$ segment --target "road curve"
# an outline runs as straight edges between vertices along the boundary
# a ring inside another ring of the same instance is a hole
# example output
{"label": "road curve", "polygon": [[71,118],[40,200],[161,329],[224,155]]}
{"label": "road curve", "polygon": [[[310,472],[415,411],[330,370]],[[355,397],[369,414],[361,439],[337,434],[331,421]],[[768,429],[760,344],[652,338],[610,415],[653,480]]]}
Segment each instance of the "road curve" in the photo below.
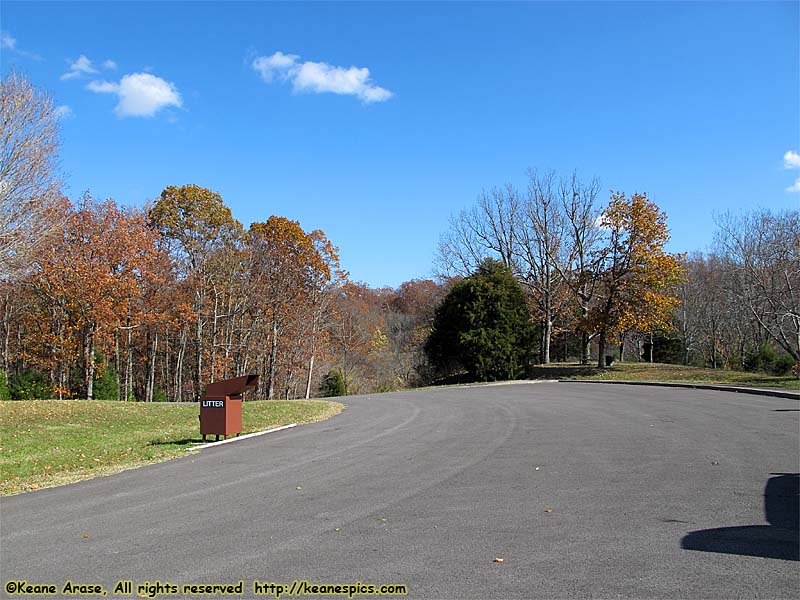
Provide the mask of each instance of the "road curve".
{"label": "road curve", "polygon": [[793,400],[714,391],[559,383],[543,383],[446,388],[347,398],[345,411],[330,420],[204,450],[184,458],[71,485],[5,498],[0,503],[0,578],[62,585],[64,581],[103,583],[110,591],[116,582],[244,583],[245,597],[252,597],[252,582],[406,583],[411,598],[791,598],[800,596],[797,519],[800,404]]}

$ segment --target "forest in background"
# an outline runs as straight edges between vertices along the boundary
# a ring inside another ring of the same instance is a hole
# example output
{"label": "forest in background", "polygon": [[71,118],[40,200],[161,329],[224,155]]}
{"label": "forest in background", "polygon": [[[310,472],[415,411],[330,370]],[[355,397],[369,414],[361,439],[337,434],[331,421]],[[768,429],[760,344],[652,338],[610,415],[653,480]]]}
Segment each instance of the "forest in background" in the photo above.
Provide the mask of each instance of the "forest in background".
{"label": "forest in background", "polygon": [[598,182],[531,171],[524,191],[509,185],[482,193],[475,205],[454,216],[442,238],[435,266],[437,280],[410,280],[391,290],[354,282],[341,267],[338,249],[322,230],[307,231],[289,217],[271,216],[244,229],[216,192],[194,184],[166,187],[150,205],[134,209],[86,195],[74,203],[62,196],[58,168],[58,122],[52,100],[21,76],[11,72],[2,82],[3,137],[0,152],[0,397],[125,399],[143,401],[194,401],[209,381],[249,373],[260,375],[257,400],[385,391],[436,382],[448,374],[432,369],[423,350],[432,328],[434,312],[454,282],[474,272],[484,259],[494,258],[509,268],[525,292],[537,332],[536,363],[570,360],[603,362],[607,351],[624,360],[645,360],[786,374],[800,362],[800,211],[755,210],[745,215],[720,215],[713,251],[677,256],[663,251],[669,237],[666,214],[643,194],[612,193],[603,204]]}

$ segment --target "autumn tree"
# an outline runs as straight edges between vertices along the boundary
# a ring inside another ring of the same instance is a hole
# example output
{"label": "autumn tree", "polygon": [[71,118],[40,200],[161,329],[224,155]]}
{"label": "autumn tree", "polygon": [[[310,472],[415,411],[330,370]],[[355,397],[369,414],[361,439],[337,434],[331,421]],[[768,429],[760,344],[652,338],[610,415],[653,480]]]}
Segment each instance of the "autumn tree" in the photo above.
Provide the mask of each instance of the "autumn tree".
{"label": "autumn tree", "polygon": [[[332,316],[328,328],[332,356],[337,369],[341,373],[345,389],[345,394],[356,393],[361,390],[373,367],[371,357],[385,349],[387,342],[384,332],[385,327],[384,316],[381,310],[380,290],[371,290],[366,284],[343,280],[336,290],[332,300]],[[356,374],[360,375],[357,381]]]}
{"label": "autumn tree", "polygon": [[69,210],[63,223],[63,236],[54,239],[38,253],[30,284],[40,299],[39,308],[46,317],[38,335],[42,347],[41,360],[50,365],[52,382],[57,390],[65,390],[68,386],[67,376],[73,352],[78,349],[82,372],[82,395],[88,399],[92,398],[97,365],[96,358],[98,350],[110,355],[116,333],[120,328],[133,325],[143,291],[141,283],[157,253],[155,233],[148,228],[143,212],[119,207],[113,200],[98,202],[86,194],[78,205]]}
{"label": "autumn tree", "polygon": [[440,304],[449,286],[429,279],[412,279],[401,284],[393,293],[386,307],[385,319],[388,348],[391,353],[392,367],[393,374],[406,386],[410,386],[423,378],[426,365],[426,359],[423,349],[424,344],[431,332],[436,307]]}
{"label": "autumn tree", "polygon": [[[308,235],[301,227],[299,223],[282,217],[272,216],[265,223],[251,223],[247,242],[251,258],[251,275],[250,282],[258,292],[259,301],[257,305],[259,316],[265,328],[269,350],[264,371],[267,399],[275,398],[278,370],[278,359],[279,343],[285,331],[290,328],[298,329],[305,325],[311,325],[310,337],[315,337],[319,329],[321,294],[333,276],[332,269],[339,265],[336,251],[319,230]],[[287,380],[295,377],[297,353],[291,351],[297,346],[292,343],[293,348],[287,347],[287,358],[296,359],[285,361]],[[313,369],[314,350],[312,348],[310,369]]]}
{"label": "autumn tree", "polygon": [[194,297],[195,326],[194,331],[195,368],[193,384],[194,395],[199,397],[204,376],[203,366],[204,348],[204,327],[208,320],[207,307],[211,273],[209,269],[209,262],[213,252],[232,244],[241,236],[241,224],[236,221],[218,193],[194,184],[179,186],[170,186],[164,189],[149,211],[149,223],[169,243],[176,258],[182,263],[184,270],[183,277],[190,281]]}
{"label": "autumn tree", "polygon": [[306,321],[309,327],[309,332],[306,338],[309,342],[308,363],[305,394],[306,399],[310,398],[316,358],[320,350],[321,340],[328,332],[326,327],[332,313],[332,301],[336,288],[347,279],[347,273],[340,269],[339,254],[339,249],[333,245],[322,230],[314,230],[310,234],[318,256],[322,260],[317,262],[317,268],[310,271],[309,284],[307,294],[307,304],[310,309],[310,316]]}
{"label": "autumn tree", "polygon": [[58,152],[60,147],[58,114],[52,99],[47,93],[32,85],[26,77],[11,70],[0,82],[0,121],[2,125],[0,136],[0,280],[8,278],[13,271],[27,266],[31,258],[31,251],[57,226],[61,183],[58,171]]}
{"label": "autumn tree", "polygon": [[665,213],[647,198],[646,194],[635,194],[629,199],[622,193],[617,192],[612,194],[609,204],[602,214],[601,226],[607,233],[606,244],[597,251],[598,277],[594,301],[584,326],[597,332],[599,349],[598,366],[604,366],[605,344],[610,337],[631,329],[646,331],[670,326],[672,310],[679,302],[674,290],[682,277],[682,270],[676,257],[665,252],[664,247],[669,239]]}

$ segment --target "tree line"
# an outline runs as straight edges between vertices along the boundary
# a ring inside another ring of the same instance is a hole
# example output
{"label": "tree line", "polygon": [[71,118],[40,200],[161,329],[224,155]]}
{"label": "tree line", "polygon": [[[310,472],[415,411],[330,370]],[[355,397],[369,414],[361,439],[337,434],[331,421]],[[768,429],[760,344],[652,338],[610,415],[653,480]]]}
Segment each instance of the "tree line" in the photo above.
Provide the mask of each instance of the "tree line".
{"label": "tree line", "polygon": [[[274,215],[247,228],[237,221],[218,193],[198,185],[167,186],[148,206],[132,208],[86,195],[74,203],[62,196],[58,168],[59,134],[56,110],[50,97],[13,71],[3,80],[0,100],[3,128],[0,151],[0,396],[29,397],[90,398],[187,401],[197,398],[209,381],[250,373],[260,375],[256,397],[266,399],[391,390],[434,381],[466,365],[447,359],[446,352],[476,356],[480,378],[499,378],[502,369],[443,335],[436,319],[452,305],[449,294],[476,293],[469,301],[473,314],[502,314],[517,323],[503,331],[522,333],[528,347],[499,361],[514,365],[510,377],[524,376],[530,362],[577,359],[586,365],[593,354],[601,367],[609,350],[624,356],[724,368],[787,371],[800,360],[799,288],[800,270],[800,211],[754,211],[743,216],[720,216],[714,248],[708,254],[676,255],[664,251],[669,238],[666,213],[644,194],[614,192],[601,207],[599,182],[530,171],[524,191],[509,185],[482,193],[475,205],[454,216],[442,238],[436,262],[438,280],[410,280],[395,288],[375,289],[352,280],[340,266],[338,249],[322,230],[305,231],[297,221]],[[479,327],[471,340],[492,339],[501,347],[507,340]],[[499,303],[523,297],[526,309]],[[521,294],[509,290],[511,284],[520,286]]]}
{"label": "tree line", "polygon": [[719,217],[713,250],[704,254],[697,253],[685,258],[686,281],[678,287],[680,303],[675,312],[674,329],[665,339],[664,358],[688,364],[724,368],[756,370],[785,374],[800,363],[800,210],[776,212],[765,209],[758,209],[742,215],[725,214]]}
{"label": "tree line", "polygon": [[671,254],[664,250],[669,238],[666,213],[644,194],[611,192],[609,201],[602,206],[598,180],[582,181],[574,174],[566,177],[529,170],[526,189],[520,190],[509,184],[482,193],[475,205],[453,216],[440,244],[436,263],[441,276],[468,276],[477,272],[488,257],[503,264],[526,291],[538,334],[536,361],[547,365],[555,354],[560,361],[574,357],[587,364],[594,349],[598,367],[605,365],[607,346],[614,346],[613,359],[625,359],[625,353],[637,360],[659,360],[697,366],[770,371],[786,375],[800,360],[800,210],[775,212],[763,208],[740,215],[718,215],[714,245],[709,253]]}
{"label": "tree line", "polygon": [[209,381],[253,372],[261,376],[256,398],[292,398],[316,396],[322,382],[337,377],[346,393],[397,388],[414,384],[422,370],[421,344],[443,286],[430,280],[411,280],[394,289],[373,289],[354,281],[340,268],[338,250],[321,230],[305,231],[297,221],[274,215],[245,229],[233,216],[218,193],[194,184],[166,187],[150,205],[140,208],[122,207],[112,200],[98,200],[87,194],[74,203],[62,196],[58,160],[60,145],[58,115],[52,97],[12,70],[1,80],[0,193],[0,395],[19,397],[95,398],[186,401],[196,399]]}
{"label": "tree line", "polygon": [[340,375],[347,393],[404,387],[415,383],[422,358],[417,345],[425,338],[432,308],[443,286],[428,280],[408,281],[396,289],[375,290],[349,280],[339,264],[338,250],[321,230],[304,231],[298,222],[275,215],[244,230],[217,193],[195,185],[170,186],[147,208],[124,208],[109,200],[100,202],[87,195],[74,205],[63,199],[59,214],[60,228],[36,249],[23,273],[0,284],[2,367],[13,376],[35,373],[54,398],[96,398],[187,401],[196,399],[209,381],[251,373],[261,376],[255,397],[263,399],[311,397],[317,395],[323,377],[332,370]]}

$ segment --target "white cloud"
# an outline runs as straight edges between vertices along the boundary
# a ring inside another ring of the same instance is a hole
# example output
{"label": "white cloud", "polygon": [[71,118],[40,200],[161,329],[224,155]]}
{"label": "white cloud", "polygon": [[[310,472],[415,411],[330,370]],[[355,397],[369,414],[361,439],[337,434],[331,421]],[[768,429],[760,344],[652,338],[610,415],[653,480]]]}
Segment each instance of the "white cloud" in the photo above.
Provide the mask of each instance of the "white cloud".
{"label": "white cloud", "polygon": [[604,231],[611,231],[611,227],[605,223],[605,220],[602,214],[598,214],[594,220],[594,227],[595,227]]}
{"label": "white cloud", "polygon": [[74,113],[70,107],[66,105],[61,105],[56,108],[54,112],[55,112],[55,116],[59,119],[63,119],[72,118],[74,115]]}
{"label": "white cloud", "polygon": [[7,32],[3,31],[4,32],[0,32],[0,48],[11,49],[9,50],[14,50],[16,46],[16,39],[11,36]]}
{"label": "white cloud", "polygon": [[279,51],[270,56],[262,56],[254,59],[252,66],[261,76],[264,81],[268,83],[272,81],[275,71],[284,78],[288,77],[288,73],[294,66],[299,56],[290,54],[286,55]]}
{"label": "white cloud", "polygon": [[253,61],[252,66],[266,83],[271,83],[276,75],[282,79],[291,81],[295,92],[328,93],[357,96],[365,103],[379,102],[387,100],[393,96],[392,92],[371,82],[369,68],[345,67],[333,66],[323,62],[299,61],[300,56],[278,52],[272,55],[256,57]]}
{"label": "white cloud", "polygon": [[119,100],[114,112],[120,117],[136,116],[141,117],[152,117],[161,109],[169,106],[182,107],[182,99],[175,85],[163,79],[148,73],[133,73],[122,77],[119,83],[103,81],[92,81],[86,86],[89,90],[98,93],[112,93],[118,96]]}
{"label": "white cloud", "polygon": [[116,93],[119,89],[119,84],[103,81],[91,81],[86,87],[91,91],[98,93]]}
{"label": "white cloud", "polygon": [[102,68],[108,70],[114,70],[117,68],[117,64],[112,60],[108,59],[102,63]]}
{"label": "white cloud", "polygon": [[796,152],[789,150],[784,155],[784,167],[788,169],[795,168],[800,168],[800,155]]}
{"label": "white cloud", "polygon": [[[800,154],[790,150],[784,154],[784,167],[787,169],[800,169]],[[796,178],[794,184],[785,189],[788,192],[800,192],[800,178]]]}
{"label": "white cloud", "polygon": [[84,55],[80,55],[79,58],[71,63],[68,71],[60,76],[60,80],[67,80],[77,78],[85,75],[94,74],[98,72],[89,58]]}
{"label": "white cloud", "polygon": [[6,31],[2,31],[0,34],[0,49],[5,49],[19,56],[37,61],[43,60],[42,57],[37,54],[21,49],[17,47],[17,40]]}

